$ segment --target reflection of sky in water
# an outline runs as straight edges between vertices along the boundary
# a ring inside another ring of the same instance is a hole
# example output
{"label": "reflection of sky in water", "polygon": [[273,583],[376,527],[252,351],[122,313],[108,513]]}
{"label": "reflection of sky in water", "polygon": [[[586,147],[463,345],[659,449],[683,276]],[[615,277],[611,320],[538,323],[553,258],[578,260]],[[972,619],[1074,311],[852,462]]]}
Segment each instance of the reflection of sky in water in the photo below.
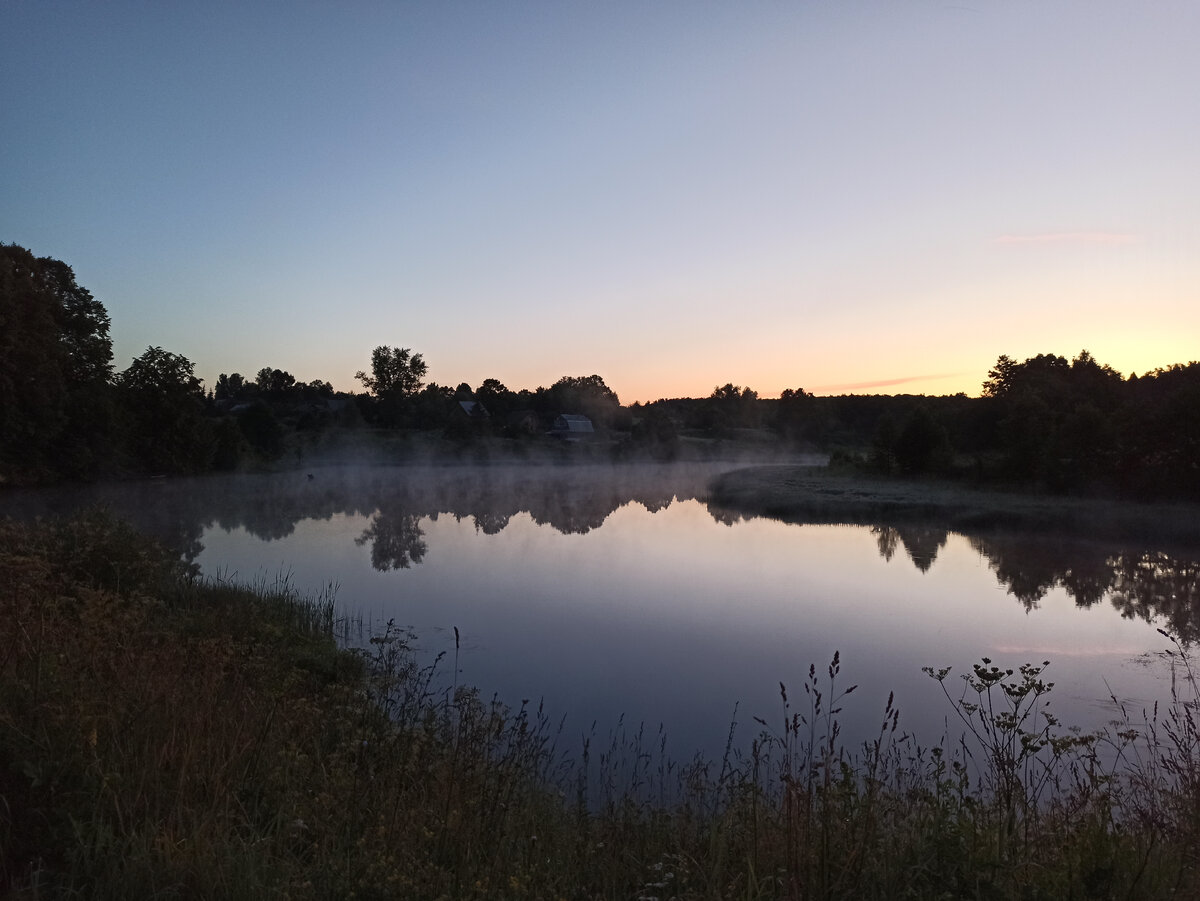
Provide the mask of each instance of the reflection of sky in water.
{"label": "reflection of sky in water", "polygon": [[1106,602],[1081,610],[1062,588],[1052,588],[1031,612],[1005,591],[983,557],[961,536],[950,534],[926,573],[916,567],[901,544],[889,561],[880,556],[879,536],[860,526],[799,526],[759,519],[724,526],[697,501],[682,501],[653,514],[637,503],[623,506],[587,534],[564,534],[520,512],[499,534],[485,535],[470,522],[445,515],[419,520],[427,550],[420,565],[384,572],[371,568],[369,547],[356,544],[372,517],[337,514],[326,520],[300,520],[291,536],[265,543],[242,530],[206,529],[199,562],[206,572],[229,571],[246,578],[289,570],[297,587],[311,590],[335,580],[346,611],[415,628],[425,649],[453,653],[453,626],[462,633],[461,679],[512,703],[543,698],[553,719],[568,713],[567,737],[576,736],[596,720],[602,737],[622,712],[628,721],[666,724],[671,752],[684,757],[697,748],[720,751],[735,703],[743,739],[758,731],[751,717],[780,721],[778,682],[786,682],[795,706],[810,662],[823,671],[835,649],[842,653],[842,686],[861,685],[843,706],[844,737],[856,741],[876,729],[889,691],[895,690],[903,727],[928,744],[940,737],[949,708],[921,665],[951,665],[960,673],[984,655],[1007,667],[1049,659],[1055,709],[1066,723],[1094,727],[1110,718],[1105,681],[1137,710],[1165,688],[1159,667],[1140,664],[1137,656],[1167,645],[1151,624],[1123,618]]}

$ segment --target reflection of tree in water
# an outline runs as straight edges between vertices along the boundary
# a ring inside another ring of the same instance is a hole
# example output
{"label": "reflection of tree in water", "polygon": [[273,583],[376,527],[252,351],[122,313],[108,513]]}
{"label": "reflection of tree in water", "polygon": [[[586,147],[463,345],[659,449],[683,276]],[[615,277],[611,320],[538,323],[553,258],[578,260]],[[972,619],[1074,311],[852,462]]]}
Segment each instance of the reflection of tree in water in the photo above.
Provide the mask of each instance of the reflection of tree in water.
{"label": "reflection of tree in water", "polygon": [[1114,572],[1111,558],[1106,555],[1094,554],[1085,554],[1076,559],[1070,559],[1060,579],[1062,585],[1078,606],[1088,608],[1102,601],[1113,585]]}
{"label": "reflection of tree in water", "polygon": [[427,546],[423,539],[424,533],[419,524],[419,516],[412,514],[398,514],[379,511],[372,518],[371,524],[355,542],[359,547],[370,542],[372,566],[377,570],[406,569],[421,562],[427,550]]}
{"label": "reflection of tree in water", "polygon": [[508,513],[492,512],[482,512],[474,515],[473,519],[476,530],[488,535],[494,535],[499,533],[509,524],[511,517]]}
{"label": "reflection of tree in water", "polygon": [[611,511],[603,511],[581,507],[563,506],[551,511],[531,511],[534,522],[539,525],[548,525],[565,534],[584,534],[602,525]]}
{"label": "reflection of tree in water", "polygon": [[870,532],[875,535],[880,556],[887,562],[891,562],[899,543],[899,532],[896,528],[888,526],[870,526]]}
{"label": "reflection of tree in water", "polygon": [[261,507],[243,510],[239,517],[239,523],[252,535],[266,541],[283,540],[294,532],[295,524],[298,520],[290,515],[291,511],[281,505],[265,504]]}
{"label": "reflection of tree in water", "polygon": [[1161,552],[1121,555],[1115,566],[1111,601],[1115,608],[1128,618],[1139,618],[1151,623],[1156,615],[1166,618],[1171,630],[1185,643],[1195,643],[1200,637],[1200,561],[1173,558]]}
{"label": "reflection of tree in water", "polygon": [[938,553],[945,545],[948,539],[948,530],[940,528],[907,526],[899,529],[900,539],[914,565],[922,572],[928,572],[936,559]]}
{"label": "reflection of tree in water", "polygon": [[[178,552],[187,563],[198,559],[204,529],[216,523],[227,529],[243,527],[258,538],[275,539],[290,535],[299,520],[373,514],[368,528],[356,540],[360,546],[370,543],[372,564],[380,570],[405,569],[423,561],[427,548],[419,520],[443,513],[472,520],[478,530],[490,536],[504,530],[513,516],[527,511],[535,521],[565,532],[585,532],[600,526],[611,513],[627,503],[639,503],[651,512],[703,495],[711,471],[681,467],[514,467],[423,469],[390,467],[316,470],[312,479],[305,473],[285,473],[137,483],[6,496],[6,509],[19,515],[66,514],[82,506],[101,504]],[[1028,609],[1034,609],[1050,590],[1061,586],[1079,607],[1090,607],[1107,597],[1124,616],[1153,622],[1160,618],[1185,641],[1200,642],[1200,559],[1191,547],[1178,557],[1148,545],[1122,547],[1063,532],[995,532],[967,536],[972,547],[985,558],[1000,584]],[[891,561],[901,545],[920,570],[928,572],[948,537],[945,527],[911,524],[870,526],[881,556]],[[707,504],[714,520],[731,526],[748,518],[737,511]],[[844,519],[826,514],[807,521],[848,524]]]}
{"label": "reflection of tree in water", "polygon": [[1001,585],[1028,610],[1036,609],[1048,592],[1060,585],[1079,607],[1087,608],[1101,601],[1113,584],[1113,558],[1107,549],[1095,543],[1059,534],[1033,533],[1029,534],[1008,534],[969,538],[970,545],[986,559]]}
{"label": "reflection of tree in water", "polygon": [[1088,608],[1101,601],[1111,588],[1113,580],[1113,557],[1108,550],[1095,543],[1059,534],[1034,533],[1030,534],[1010,534],[968,538],[971,546],[986,559],[1001,585],[1028,610],[1036,609],[1049,591],[1060,585],[1079,607]]}
{"label": "reflection of tree in water", "polygon": [[671,493],[657,497],[647,497],[638,499],[642,506],[650,513],[656,513],[668,508],[675,499],[675,495]]}
{"label": "reflection of tree in water", "polygon": [[870,527],[871,533],[875,535],[879,553],[885,560],[890,562],[899,546],[903,546],[913,564],[922,572],[928,572],[935,561],[939,551],[944,547],[948,539],[948,529],[908,525],[899,527],[875,525]]}
{"label": "reflection of tree in water", "polygon": [[1187,557],[1175,557],[1165,552],[1119,549],[1061,535],[1029,534],[969,538],[971,544],[988,562],[1001,585],[1028,609],[1034,609],[1050,590],[1061,586],[1078,607],[1090,608],[1108,596],[1114,608],[1127,618],[1136,618],[1152,624],[1161,617],[1167,629],[1189,644],[1200,639],[1200,562]]}
{"label": "reflection of tree in water", "polygon": [[710,502],[708,505],[708,512],[716,522],[731,527],[747,518],[740,512],[731,508],[718,507]]}

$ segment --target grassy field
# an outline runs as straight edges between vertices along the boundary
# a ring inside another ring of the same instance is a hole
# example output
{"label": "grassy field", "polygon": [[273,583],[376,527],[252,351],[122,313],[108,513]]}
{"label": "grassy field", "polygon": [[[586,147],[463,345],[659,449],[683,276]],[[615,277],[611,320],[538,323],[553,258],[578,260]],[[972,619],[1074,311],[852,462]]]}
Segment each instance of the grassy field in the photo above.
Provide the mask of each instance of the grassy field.
{"label": "grassy field", "polygon": [[1177,540],[1192,542],[1200,540],[1200,512],[1194,504],[1151,504],[979,488],[960,481],[873,476],[825,466],[768,465],[741,469],[721,475],[711,487],[710,502],[733,511],[799,522],[852,522],[873,524],[882,519],[893,521],[936,521],[949,528],[975,529],[995,526],[1077,530],[1097,537]]}
{"label": "grassy field", "polygon": [[284,584],[245,587],[197,580],[156,547],[99,514],[65,522],[0,528],[0,895],[22,898],[529,898],[562,899],[855,898],[1196,898],[1200,892],[1200,741],[1195,677],[1184,649],[1176,647],[1176,689],[1153,712],[1131,711],[1105,735],[1080,735],[1058,727],[1045,704],[1053,692],[1040,662],[1009,672],[983,660],[964,676],[934,670],[962,738],[929,746],[906,734],[889,700],[874,741],[847,748],[838,737],[838,711],[856,699],[837,658],[811,670],[804,685],[782,687],[778,721],[766,722],[748,754],[678,762],[666,759],[656,737],[632,730],[567,745],[552,720],[534,707],[509,708],[439,674],[454,666],[418,666],[405,635],[390,628],[373,639],[370,653],[339,650],[333,594],[305,600]]}

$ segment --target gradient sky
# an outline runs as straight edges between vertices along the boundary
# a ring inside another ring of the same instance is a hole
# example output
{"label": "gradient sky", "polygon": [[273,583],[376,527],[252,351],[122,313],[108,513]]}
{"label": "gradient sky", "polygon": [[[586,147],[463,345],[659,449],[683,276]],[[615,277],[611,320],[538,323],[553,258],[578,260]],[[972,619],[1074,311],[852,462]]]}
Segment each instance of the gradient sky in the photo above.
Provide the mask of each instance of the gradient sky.
{"label": "gradient sky", "polygon": [[431,380],[450,385],[496,377],[512,388],[546,386],[563,375],[601,374],[624,402],[704,394],[729,381],[773,397],[786,387],[829,393],[976,393],[998,355],[1076,354],[1083,348],[1126,374],[1200,357],[1200,10],[1196,2],[601,2],[86,2],[0,0],[0,241],[65,260],[110,312],[117,369],[152,344],[187,356],[210,387],[219,373],[276,367],[350,391],[376,344],[403,345],[425,354]]}

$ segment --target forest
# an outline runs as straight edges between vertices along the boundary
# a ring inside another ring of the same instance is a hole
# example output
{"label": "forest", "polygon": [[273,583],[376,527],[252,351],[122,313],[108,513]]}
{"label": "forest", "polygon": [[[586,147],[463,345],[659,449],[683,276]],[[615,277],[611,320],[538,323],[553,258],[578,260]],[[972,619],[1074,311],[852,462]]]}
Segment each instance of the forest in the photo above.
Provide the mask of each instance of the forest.
{"label": "forest", "polygon": [[[939,477],[1053,493],[1108,496],[1141,500],[1200,499],[1200,361],[1169,364],[1143,374],[1122,374],[1084,350],[1071,358],[1047,352],[1020,362],[1001,354],[981,387],[981,396],[849,395],[818,397],[798,387],[771,399],[731,382],[704,396],[623,405],[600,375],[564,376],[549,387],[511,389],[497,379],[452,387],[426,381],[428,363],[410,348],[379,346],[370,351],[370,370],[356,373],[362,392],[336,392],[328,381],[299,382],[291,373],[264,364],[253,377],[223,372],[209,389],[196,375],[193,361],[161,347],[150,347],[122,370],[114,368],[109,316],[102,303],[76,281],[70,265],[11,244],[0,247],[0,487],[313,464],[321,449],[385,447],[387,459],[401,462],[419,449],[448,461],[527,457],[532,448],[552,449],[554,459],[670,460],[736,457],[781,459],[796,453],[828,453],[833,464],[903,477]],[[594,428],[568,447],[554,427],[561,413],[586,416]]]}

